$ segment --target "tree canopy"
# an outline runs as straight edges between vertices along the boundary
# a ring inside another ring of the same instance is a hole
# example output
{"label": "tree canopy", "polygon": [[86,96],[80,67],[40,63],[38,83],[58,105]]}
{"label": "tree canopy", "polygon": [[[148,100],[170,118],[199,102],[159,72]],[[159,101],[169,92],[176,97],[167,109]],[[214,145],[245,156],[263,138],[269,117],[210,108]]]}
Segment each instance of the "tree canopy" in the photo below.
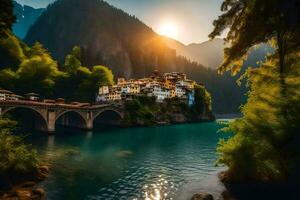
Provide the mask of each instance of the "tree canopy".
{"label": "tree canopy", "polygon": [[16,18],[13,13],[13,4],[12,0],[0,0],[0,37],[3,31],[3,30],[7,29],[11,30],[13,23],[15,23],[16,19]]}
{"label": "tree canopy", "polygon": [[[291,51],[295,51],[299,50],[300,42],[299,36],[300,32],[300,2],[296,0],[225,0],[220,8],[224,13],[213,23],[215,27],[213,31],[208,37],[213,38],[222,34],[222,32],[229,28],[229,33],[227,34],[226,41],[231,45],[224,50],[225,58],[219,69],[222,72],[230,69],[234,75],[240,69],[250,49],[259,44],[267,42],[273,39],[276,41],[276,45],[279,54],[286,54]],[[283,59],[282,55],[279,59]]]}
{"label": "tree canopy", "polygon": [[[250,69],[246,72],[249,79],[250,90],[247,103],[242,109],[243,117],[234,121],[224,130],[228,132],[233,132],[234,136],[227,141],[221,141],[218,148],[219,158],[218,162],[227,165],[229,168],[228,174],[230,179],[237,180],[247,180],[251,179],[269,181],[290,179],[296,174],[298,174],[300,145],[299,125],[300,119],[299,110],[300,112],[300,61],[300,53],[288,55],[287,60],[289,67],[287,71],[286,81],[288,97],[283,97],[280,92],[281,87],[280,84],[279,59],[275,56],[271,57],[257,69]],[[289,117],[285,117],[282,110],[287,102],[291,108],[288,113]]]}
{"label": "tree canopy", "polygon": [[67,55],[63,66],[59,67],[58,63],[53,59],[49,52],[45,49],[41,43],[37,42],[31,47],[30,47],[23,43],[8,30],[5,37],[0,38],[0,53],[2,49],[5,54],[0,55],[1,61],[0,76],[0,87],[13,91],[19,94],[24,94],[30,92],[34,92],[39,93],[42,97],[51,98],[56,98],[61,97],[67,100],[71,100],[93,102],[97,91],[100,85],[110,85],[114,83],[112,71],[103,66],[96,66],[89,68],[81,65],[81,47],[75,46],[71,52]]}
{"label": "tree canopy", "polygon": [[223,130],[235,133],[228,141],[222,140],[218,147],[219,158],[218,162],[228,166],[228,180],[253,180],[263,181],[288,180],[299,174],[296,169],[300,166],[299,148],[300,144],[299,132],[300,112],[300,67],[300,47],[299,33],[300,29],[300,2],[296,0],[224,0],[221,9],[224,13],[214,23],[215,28],[209,37],[214,38],[229,27],[229,31],[226,40],[231,45],[225,49],[225,60],[218,70],[222,72],[229,70],[234,74],[239,71],[250,49],[257,45],[267,42],[272,43],[276,51],[267,57],[266,63],[259,63],[258,68],[254,69],[249,68],[241,78],[248,78],[249,91],[247,103],[241,108],[243,117],[232,122]]}

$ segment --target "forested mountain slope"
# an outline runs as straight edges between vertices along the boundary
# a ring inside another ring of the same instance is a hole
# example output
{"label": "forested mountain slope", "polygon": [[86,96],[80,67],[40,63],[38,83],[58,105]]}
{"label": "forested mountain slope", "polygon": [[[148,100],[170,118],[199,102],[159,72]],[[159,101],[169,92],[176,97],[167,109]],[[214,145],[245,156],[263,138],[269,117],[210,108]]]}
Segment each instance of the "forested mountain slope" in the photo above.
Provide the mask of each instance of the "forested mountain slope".
{"label": "forested mountain slope", "polygon": [[[147,76],[156,68],[163,72],[174,71],[178,71],[186,73],[190,78],[205,84],[208,90],[212,93],[214,105],[214,111],[218,113],[233,113],[238,112],[238,108],[244,99],[245,88],[240,88],[235,84],[235,80],[229,75],[222,76],[217,75],[216,71],[208,68],[196,62],[192,62],[182,56],[176,55],[176,51],[168,46],[165,41],[165,38],[157,34],[149,27],[135,17],[128,14],[121,10],[114,7],[103,1],[95,0],[60,0],[50,5],[47,9],[30,29],[24,41],[30,45],[37,41],[41,42],[61,64],[65,57],[76,44],[82,48],[82,63],[86,66],[92,66],[100,64],[104,65],[110,68],[116,77],[122,76],[127,78],[142,77]],[[235,96],[235,99],[230,99],[231,96]]]}

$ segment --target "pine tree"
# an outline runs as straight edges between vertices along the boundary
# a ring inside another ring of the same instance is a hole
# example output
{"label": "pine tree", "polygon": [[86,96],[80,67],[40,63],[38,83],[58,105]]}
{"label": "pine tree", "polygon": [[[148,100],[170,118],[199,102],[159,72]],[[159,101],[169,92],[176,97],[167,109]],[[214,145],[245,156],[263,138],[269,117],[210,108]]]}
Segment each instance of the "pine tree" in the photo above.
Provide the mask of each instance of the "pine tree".
{"label": "pine tree", "polygon": [[16,19],[16,18],[13,13],[13,2],[10,0],[0,0],[0,30],[1,32],[6,29],[12,30],[12,25],[15,23]]}

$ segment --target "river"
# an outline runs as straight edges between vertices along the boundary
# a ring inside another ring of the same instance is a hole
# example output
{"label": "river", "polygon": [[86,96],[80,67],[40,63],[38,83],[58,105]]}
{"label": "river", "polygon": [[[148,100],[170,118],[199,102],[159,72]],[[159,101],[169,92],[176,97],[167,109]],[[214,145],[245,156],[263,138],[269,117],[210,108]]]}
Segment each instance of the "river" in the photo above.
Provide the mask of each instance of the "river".
{"label": "river", "polygon": [[60,131],[53,136],[39,135],[34,134],[33,144],[37,147],[42,159],[51,165],[49,177],[41,185],[46,191],[48,200],[85,200],[116,199],[120,200],[135,199],[176,199],[181,200],[190,199],[193,194],[199,192],[207,192],[213,194],[216,199],[220,199],[220,195],[224,188],[217,178],[217,174],[224,169],[215,166],[216,154],[216,146],[219,139],[225,135],[216,131],[222,126],[214,122],[206,123],[190,124],[143,128],[120,128],[91,132],[67,131]]}

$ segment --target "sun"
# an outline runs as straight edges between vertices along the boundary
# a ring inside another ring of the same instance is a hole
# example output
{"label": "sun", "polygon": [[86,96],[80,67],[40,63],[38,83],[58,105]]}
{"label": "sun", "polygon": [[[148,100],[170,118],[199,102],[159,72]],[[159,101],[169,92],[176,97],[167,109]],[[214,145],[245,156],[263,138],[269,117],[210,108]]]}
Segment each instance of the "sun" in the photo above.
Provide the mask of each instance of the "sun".
{"label": "sun", "polygon": [[161,35],[162,35],[173,38],[177,38],[178,34],[178,27],[176,23],[172,21],[166,21],[162,23],[161,23],[158,29],[158,33]]}

